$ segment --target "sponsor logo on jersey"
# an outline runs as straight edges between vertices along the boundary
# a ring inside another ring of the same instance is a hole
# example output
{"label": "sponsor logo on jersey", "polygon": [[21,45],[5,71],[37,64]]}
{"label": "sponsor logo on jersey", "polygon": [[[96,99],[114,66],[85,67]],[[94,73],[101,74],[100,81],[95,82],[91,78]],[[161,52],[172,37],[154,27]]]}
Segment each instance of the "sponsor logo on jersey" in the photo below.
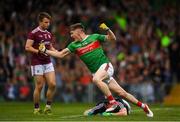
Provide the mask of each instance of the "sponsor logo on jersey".
{"label": "sponsor logo on jersey", "polygon": [[95,41],[89,44],[84,47],[78,48],[76,50],[76,54],[80,56],[84,54],[92,51],[100,47],[101,46],[99,42],[100,41]]}

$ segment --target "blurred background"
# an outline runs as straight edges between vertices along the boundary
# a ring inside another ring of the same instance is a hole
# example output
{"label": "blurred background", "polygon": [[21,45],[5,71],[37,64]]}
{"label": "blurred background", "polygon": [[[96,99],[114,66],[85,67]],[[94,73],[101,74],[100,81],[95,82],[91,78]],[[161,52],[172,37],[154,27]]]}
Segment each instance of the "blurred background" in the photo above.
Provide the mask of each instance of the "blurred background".
{"label": "blurred background", "polygon": [[[180,90],[180,33],[180,0],[72,0],[24,0],[1,0],[0,3],[1,7],[0,8],[0,101],[32,101],[34,85],[34,81],[31,75],[29,54],[25,52],[24,48],[28,33],[37,26],[36,18],[39,12],[44,11],[49,12],[53,18],[51,25],[50,30],[54,35],[56,42],[54,46],[59,50],[64,48],[72,41],[69,38],[69,25],[78,22],[82,22],[84,25],[88,34],[95,33],[105,33],[98,31],[98,26],[101,22],[105,22],[110,27],[117,37],[117,41],[110,43],[104,43],[103,48],[114,66],[115,72],[114,77],[123,88],[144,102],[153,103],[180,104],[180,95],[178,95]],[[95,102],[103,98],[103,95],[91,81],[91,74],[77,56],[73,54],[63,59],[58,59],[52,58],[56,72],[57,89],[54,101],[67,103],[76,102]],[[45,101],[45,94],[47,87],[45,86],[41,96],[41,100]]]}

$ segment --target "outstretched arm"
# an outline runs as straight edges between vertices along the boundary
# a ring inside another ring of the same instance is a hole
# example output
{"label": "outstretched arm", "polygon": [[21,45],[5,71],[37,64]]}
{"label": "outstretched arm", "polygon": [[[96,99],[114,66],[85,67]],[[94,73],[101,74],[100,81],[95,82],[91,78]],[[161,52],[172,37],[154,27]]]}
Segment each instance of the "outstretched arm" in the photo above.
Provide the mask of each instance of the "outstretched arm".
{"label": "outstretched arm", "polygon": [[53,44],[50,44],[50,49],[48,50],[57,51],[53,46]]}
{"label": "outstretched arm", "polygon": [[114,34],[110,29],[111,28],[107,27],[108,26],[104,23],[103,23],[98,27],[101,29],[105,30],[107,32],[106,39],[111,41],[115,41],[116,40],[116,36]]}
{"label": "outstretched arm", "polygon": [[45,53],[51,56],[59,58],[62,58],[70,54],[70,52],[68,48],[66,48],[61,51],[56,51],[46,50]]}
{"label": "outstretched arm", "polygon": [[44,44],[42,42],[39,46],[39,51],[54,57],[61,58],[65,57],[66,55],[70,54],[70,52],[68,48],[66,48],[61,51],[57,51],[47,50]]}

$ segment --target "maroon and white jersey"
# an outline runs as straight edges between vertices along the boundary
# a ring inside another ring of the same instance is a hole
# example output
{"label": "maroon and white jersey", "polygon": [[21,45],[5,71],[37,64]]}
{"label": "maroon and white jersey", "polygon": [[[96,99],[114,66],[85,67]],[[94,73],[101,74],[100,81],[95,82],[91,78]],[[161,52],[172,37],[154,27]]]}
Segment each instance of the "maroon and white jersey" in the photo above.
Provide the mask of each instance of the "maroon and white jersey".
{"label": "maroon and white jersey", "polygon": [[[38,27],[37,27],[28,34],[28,39],[34,40],[34,42],[32,46],[36,49],[38,49],[40,43],[43,42],[48,50],[50,48],[50,44],[53,43],[54,43],[52,38],[52,34],[46,30],[42,30]],[[51,62],[50,60],[50,56],[47,55],[47,56],[43,54],[40,54],[32,53],[31,58],[31,65],[34,66],[34,65],[47,64]]]}

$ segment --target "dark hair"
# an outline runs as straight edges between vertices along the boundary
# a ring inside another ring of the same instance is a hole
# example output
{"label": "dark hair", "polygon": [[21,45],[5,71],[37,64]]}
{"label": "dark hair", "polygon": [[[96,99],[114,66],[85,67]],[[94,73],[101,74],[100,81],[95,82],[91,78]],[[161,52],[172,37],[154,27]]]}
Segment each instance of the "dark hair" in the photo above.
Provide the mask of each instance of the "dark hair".
{"label": "dark hair", "polygon": [[50,19],[50,21],[52,17],[50,16],[51,15],[46,12],[40,12],[38,15],[38,19],[37,17],[38,22],[42,22],[43,19],[46,18]]}
{"label": "dark hair", "polygon": [[81,23],[77,23],[70,26],[70,31],[72,31],[78,28],[81,28],[84,32],[84,27]]}

